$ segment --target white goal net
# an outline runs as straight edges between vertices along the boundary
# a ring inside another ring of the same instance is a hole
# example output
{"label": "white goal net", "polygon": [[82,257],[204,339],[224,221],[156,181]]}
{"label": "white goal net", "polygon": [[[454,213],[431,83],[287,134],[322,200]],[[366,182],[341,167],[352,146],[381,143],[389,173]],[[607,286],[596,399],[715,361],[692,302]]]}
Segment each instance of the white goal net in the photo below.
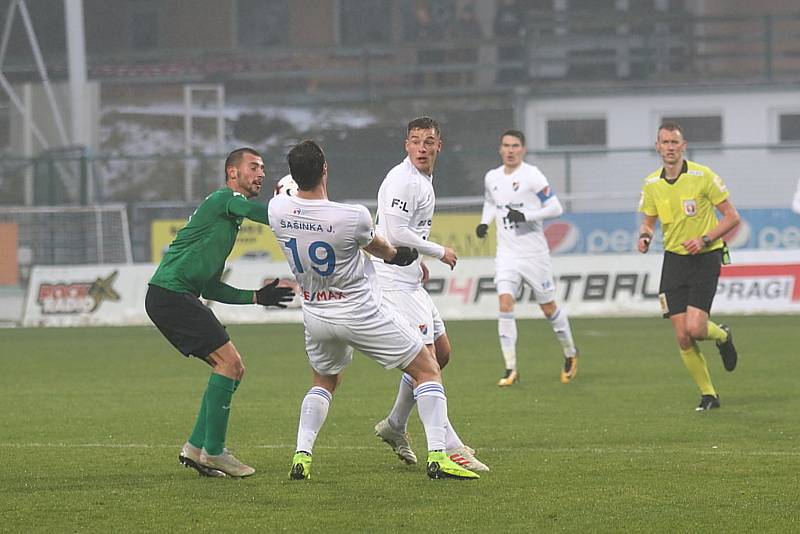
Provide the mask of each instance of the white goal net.
{"label": "white goal net", "polygon": [[38,265],[111,264],[132,263],[132,253],[126,208],[121,203],[97,206],[0,207],[0,222],[8,222],[17,224],[19,267]]}

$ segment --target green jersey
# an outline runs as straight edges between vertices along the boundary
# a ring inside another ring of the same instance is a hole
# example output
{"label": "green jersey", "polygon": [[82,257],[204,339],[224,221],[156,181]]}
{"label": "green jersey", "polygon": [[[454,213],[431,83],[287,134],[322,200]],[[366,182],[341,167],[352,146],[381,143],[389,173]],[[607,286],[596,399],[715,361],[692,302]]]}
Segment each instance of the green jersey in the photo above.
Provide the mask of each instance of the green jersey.
{"label": "green jersey", "polygon": [[192,294],[220,302],[232,304],[252,304],[254,291],[235,288],[223,283],[221,278],[226,260],[234,245],[239,229],[244,218],[268,225],[267,211],[265,206],[247,199],[240,193],[224,187],[209,195],[194,212],[184,227],[179,231],[163,257],[149,283],[175,292]]}
{"label": "green jersey", "polygon": [[[684,159],[681,173],[673,183],[667,182],[664,167],[652,173],[645,180],[640,201],[639,210],[649,216],[657,216],[661,224],[664,235],[664,250],[684,255],[689,253],[682,245],[683,242],[706,234],[718,224],[714,207],[727,199],[729,195],[726,185],[710,168]],[[715,250],[724,247],[722,239],[718,237],[707,249]]]}

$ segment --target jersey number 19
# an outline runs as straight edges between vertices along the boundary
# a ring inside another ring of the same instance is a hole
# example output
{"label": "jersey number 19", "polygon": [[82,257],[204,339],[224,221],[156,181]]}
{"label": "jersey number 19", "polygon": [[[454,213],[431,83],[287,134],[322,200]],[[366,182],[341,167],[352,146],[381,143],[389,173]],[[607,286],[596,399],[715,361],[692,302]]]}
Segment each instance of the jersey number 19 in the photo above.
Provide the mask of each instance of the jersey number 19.
{"label": "jersey number 19", "polygon": [[[329,243],[322,241],[314,241],[309,245],[307,253],[308,260],[312,263],[312,269],[321,276],[328,276],[333,273],[335,266],[335,253],[333,248]],[[305,272],[302,265],[300,257],[296,238],[292,238],[285,242],[285,245],[291,252],[295,267],[296,272],[301,273]]]}

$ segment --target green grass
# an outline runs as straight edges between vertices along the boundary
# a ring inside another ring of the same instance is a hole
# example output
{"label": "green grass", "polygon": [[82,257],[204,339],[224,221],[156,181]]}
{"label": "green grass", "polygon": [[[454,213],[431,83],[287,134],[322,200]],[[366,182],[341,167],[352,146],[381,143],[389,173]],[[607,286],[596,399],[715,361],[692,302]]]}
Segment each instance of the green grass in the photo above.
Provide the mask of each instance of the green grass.
{"label": "green grass", "polygon": [[[205,365],[181,358],[153,328],[0,329],[0,452],[0,532],[224,532],[271,531],[586,532],[783,532],[800,530],[800,466],[797,352],[800,342],[797,317],[727,317],[735,332],[741,362],[735,373],[725,373],[713,343],[702,344],[723,408],[709,413],[694,413],[699,394],[682,365],[668,322],[657,319],[573,319],[573,329],[583,354],[577,379],[566,387],[557,380],[561,360],[555,338],[544,321],[519,321],[521,384],[502,390],[494,385],[502,370],[494,321],[450,322],[447,327],[455,350],[445,376],[451,420],[461,436],[493,470],[477,481],[428,480],[422,466],[404,467],[373,434],[372,425],[387,413],[393,401],[399,376],[358,355],[346,372],[314,451],[313,480],[288,481],[300,401],[311,384],[300,325],[236,326],[229,330],[247,365],[247,376],[235,399],[227,441],[238,456],[258,469],[256,476],[243,480],[205,479],[176,464],[178,450],[190,431],[209,372]],[[417,454],[424,459],[425,439],[416,413],[410,425]]]}

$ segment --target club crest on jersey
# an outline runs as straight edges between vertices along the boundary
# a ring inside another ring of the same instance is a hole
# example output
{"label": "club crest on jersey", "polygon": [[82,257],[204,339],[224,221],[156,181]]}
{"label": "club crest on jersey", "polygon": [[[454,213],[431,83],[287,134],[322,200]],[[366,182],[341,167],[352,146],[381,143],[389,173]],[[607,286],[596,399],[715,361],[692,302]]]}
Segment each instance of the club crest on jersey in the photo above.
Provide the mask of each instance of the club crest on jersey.
{"label": "club crest on jersey", "polygon": [[683,199],[683,208],[685,215],[690,216],[690,217],[696,215],[697,211],[697,202],[693,199]]}
{"label": "club crest on jersey", "polygon": [[293,215],[300,215],[301,213],[301,209],[299,208],[294,208],[292,212]]}
{"label": "club crest on jersey", "polygon": [[428,331],[428,328],[426,324],[419,324],[418,327],[421,333],[421,334],[426,335]]}
{"label": "club crest on jersey", "polygon": [[513,182],[512,183],[512,190],[516,192],[517,191],[518,191],[520,186],[520,182],[519,181],[515,181]]}

